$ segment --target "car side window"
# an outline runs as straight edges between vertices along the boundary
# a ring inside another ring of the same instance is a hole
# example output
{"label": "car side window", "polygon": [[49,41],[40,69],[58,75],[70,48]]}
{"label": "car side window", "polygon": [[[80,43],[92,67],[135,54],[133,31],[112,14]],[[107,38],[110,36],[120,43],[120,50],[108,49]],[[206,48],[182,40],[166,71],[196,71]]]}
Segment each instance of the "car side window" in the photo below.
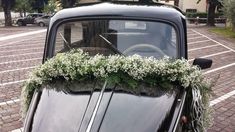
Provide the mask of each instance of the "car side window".
{"label": "car side window", "polygon": [[47,19],[51,16],[44,16],[41,18]]}
{"label": "car side window", "polygon": [[29,18],[32,18],[32,15],[30,14],[26,16]]}
{"label": "car side window", "polygon": [[32,18],[34,18],[38,15],[32,15]]}

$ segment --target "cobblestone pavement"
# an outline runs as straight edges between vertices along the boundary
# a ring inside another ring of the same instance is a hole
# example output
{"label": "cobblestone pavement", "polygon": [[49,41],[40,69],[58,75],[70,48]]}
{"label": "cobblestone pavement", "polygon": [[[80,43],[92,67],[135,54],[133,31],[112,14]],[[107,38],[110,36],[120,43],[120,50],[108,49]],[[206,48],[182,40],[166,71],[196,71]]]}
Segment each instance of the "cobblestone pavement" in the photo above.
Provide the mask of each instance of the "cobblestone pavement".
{"label": "cobblestone pavement", "polygon": [[[44,31],[31,35],[29,34],[36,31],[42,30],[42,28],[34,27],[13,27],[11,28],[0,28],[0,132],[11,131],[22,127],[22,124],[20,112],[20,99],[19,101],[21,91],[21,87],[23,82],[27,77],[28,73],[41,63],[43,52],[45,37],[46,32]],[[25,33],[29,33],[19,37],[17,35]]]}
{"label": "cobblestone pavement", "polygon": [[[26,79],[29,72],[41,63],[45,38],[45,32],[38,33],[36,34],[13,38],[1,41],[1,38],[21,33],[42,30],[39,28],[34,27],[26,28],[15,28],[17,27],[8,29],[0,27],[0,132],[11,131],[22,127],[22,123],[19,112],[20,106],[20,95],[22,83]],[[213,67],[202,72],[209,78],[219,78],[215,87],[213,87],[214,95],[211,99],[211,105],[214,109],[214,124],[207,132],[235,132],[235,62],[235,41],[233,40],[226,39],[208,32],[206,28],[188,28],[188,40],[189,60],[192,61],[196,57],[200,57],[213,59]]]}
{"label": "cobblestone pavement", "polygon": [[213,88],[213,92],[214,94],[211,99],[211,105],[214,110],[213,116],[214,120],[213,125],[209,128],[208,132],[235,132],[235,101],[234,103],[235,97],[235,40],[227,39],[209,32],[208,33],[207,28],[203,27],[199,27],[195,28],[188,28],[188,42],[189,60],[193,61],[193,58],[200,57],[211,59],[213,60],[213,64],[211,68],[204,71],[206,77],[214,79],[218,78],[216,84]]}

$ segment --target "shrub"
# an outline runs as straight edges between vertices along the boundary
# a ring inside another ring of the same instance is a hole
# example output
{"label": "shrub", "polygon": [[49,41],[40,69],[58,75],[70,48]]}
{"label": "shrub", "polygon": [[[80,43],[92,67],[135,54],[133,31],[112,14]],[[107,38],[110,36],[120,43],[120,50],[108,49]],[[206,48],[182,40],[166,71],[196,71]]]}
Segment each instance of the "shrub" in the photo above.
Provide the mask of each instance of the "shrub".
{"label": "shrub", "polygon": [[225,0],[224,3],[224,8],[223,8],[225,15],[228,19],[229,22],[231,22],[233,30],[234,32],[235,30],[235,0]]}
{"label": "shrub", "polygon": [[[203,18],[207,18],[207,13],[199,12],[195,13],[186,13],[186,17],[189,18],[197,18],[195,17]],[[220,18],[218,17],[223,16],[223,13],[216,13],[215,16],[215,18]]]}

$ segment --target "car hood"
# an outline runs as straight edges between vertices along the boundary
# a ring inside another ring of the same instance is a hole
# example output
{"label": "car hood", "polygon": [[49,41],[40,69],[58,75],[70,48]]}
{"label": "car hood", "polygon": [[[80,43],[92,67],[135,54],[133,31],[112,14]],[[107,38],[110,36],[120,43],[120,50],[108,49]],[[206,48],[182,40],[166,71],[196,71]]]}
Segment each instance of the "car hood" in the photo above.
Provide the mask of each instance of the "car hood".
{"label": "car hood", "polygon": [[59,132],[70,131],[78,131],[82,132],[87,131],[95,132],[99,131],[104,132],[128,132],[132,131],[139,132],[148,131],[146,132],[167,131],[172,123],[173,114],[175,110],[178,97],[183,92],[176,86],[167,89],[160,87],[150,87],[143,84],[134,89],[123,86],[116,86],[101,82],[91,82],[93,83],[75,84],[69,86],[69,87],[61,85],[51,86],[48,88],[43,90],[35,113],[33,119],[32,125],[31,127],[32,131],[55,131]]}

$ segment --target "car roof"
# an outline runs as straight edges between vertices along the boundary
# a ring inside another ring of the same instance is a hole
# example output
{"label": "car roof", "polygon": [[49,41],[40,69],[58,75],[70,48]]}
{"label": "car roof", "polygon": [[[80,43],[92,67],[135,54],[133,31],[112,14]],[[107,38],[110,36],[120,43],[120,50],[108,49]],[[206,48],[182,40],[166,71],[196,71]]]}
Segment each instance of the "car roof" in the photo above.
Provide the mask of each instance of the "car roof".
{"label": "car roof", "polygon": [[182,12],[177,8],[176,7],[158,3],[156,4],[142,4],[134,2],[96,2],[98,3],[88,4],[84,4],[77,7],[65,9],[60,11],[55,14],[51,20],[52,23],[60,19],[62,20],[68,18],[86,17],[99,16],[114,16],[127,17],[144,18],[148,18],[165,20],[178,21],[185,18]]}

